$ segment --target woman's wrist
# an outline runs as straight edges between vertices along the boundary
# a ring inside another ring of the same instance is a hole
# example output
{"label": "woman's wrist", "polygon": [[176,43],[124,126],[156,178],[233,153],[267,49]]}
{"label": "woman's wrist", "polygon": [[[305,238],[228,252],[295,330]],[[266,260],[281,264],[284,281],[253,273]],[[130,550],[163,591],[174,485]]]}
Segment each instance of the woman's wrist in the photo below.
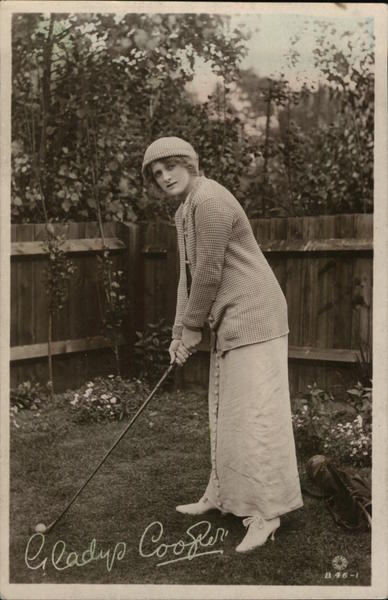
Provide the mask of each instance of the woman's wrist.
{"label": "woman's wrist", "polygon": [[183,328],[189,330],[189,331],[202,332],[203,328],[204,327],[198,327],[183,325]]}

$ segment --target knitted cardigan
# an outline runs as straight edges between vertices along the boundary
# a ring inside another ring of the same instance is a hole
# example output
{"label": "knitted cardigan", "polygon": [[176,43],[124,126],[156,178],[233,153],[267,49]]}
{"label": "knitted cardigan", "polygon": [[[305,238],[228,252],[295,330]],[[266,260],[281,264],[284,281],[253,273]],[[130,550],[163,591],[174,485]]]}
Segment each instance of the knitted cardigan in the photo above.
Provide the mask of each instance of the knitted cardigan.
{"label": "knitted cardigan", "polygon": [[[240,346],[276,338],[288,333],[287,307],[285,297],[275,276],[257,243],[249,221],[239,202],[225,187],[206,177],[199,177],[186,202],[185,221],[183,221],[183,204],[180,205],[175,215],[180,262],[180,274],[177,295],[176,314],[173,329],[173,339],[180,339],[183,325],[190,329],[202,329],[206,321],[217,335],[217,347],[222,352]],[[187,290],[185,255],[185,242],[192,281],[189,297]]]}

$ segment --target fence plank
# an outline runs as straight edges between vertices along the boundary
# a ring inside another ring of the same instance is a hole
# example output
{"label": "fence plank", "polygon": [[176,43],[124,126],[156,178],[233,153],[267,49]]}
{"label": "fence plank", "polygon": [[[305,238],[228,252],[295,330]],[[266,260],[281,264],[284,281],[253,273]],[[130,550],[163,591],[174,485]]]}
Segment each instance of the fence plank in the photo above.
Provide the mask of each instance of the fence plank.
{"label": "fence plank", "polygon": [[175,316],[176,305],[177,289],[179,278],[179,264],[177,246],[177,236],[175,226],[168,224],[166,226],[166,243],[167,251],[166,274],[167,276],[165,285],[166,287],[166,308],[165,317],[168,323],[173,324]]}
{"label": "fence plank", "polygon": [[[302,263],[300,257],[296,256],[287,257],[286,261],[287,267],[286,296],[288,308],[290,332],[289,337],[289,344],[298,346],[300,345],[301,331],[300,325],[303,320],[305,310],[302,293],[303,285],[303,278]],[[303,235],[303,220],[300,216],[287,219],[287,239],[302,239]]]}
{"label": "fence plank", "polygon": [[[271,256],[266,256],[284,293],[286,290],[286,281],[287,273],[285,261],[281,255],[269,255]],[[270,220],[270,229],[271,243],[276,240],[280,243],[287,238],[287,221],[283,218],[274,218]],[[265,247],[265,241],[262,247]]]}
{"label": "fence plank", "polygon": [[128,327],[129,329],[128,336],[132,343],[135,339],[135,330],[143,330],[144,324],[144,257],[141,252],[143,246],[144,234],[144,226],[132,223],[122,223],[118,225],[117,233],[124,242],[127,248],[125,256],[127,276],[127,293],[129,305]]}
{"label": "fence plank", "polygon": [[[334,306],[334,331],[333,348],[351,348],[352,306],[353,270],[354,257],[342,253],[337,256],[335,270],[335,284],[336,296]],[[335,233],[337,237],[349,238],[354,236],[354,215],[337,215],[335,223]]]}
{"label": "fence plank", "polygon": [[[333,298],[335,266],[336,262],[334,257],[328,256],[324,256],[318,259],[318,284],[320,292],[319,296],[320,300],[318,307],[318,341],[319,347],[327,347],[331,348],[333,345],[333,335],[334,329],[333,308],[334,298]],[[335,225],[335,218],[331,216],[320,216],[318,221],[319,225],[319,235],[321,239],[334,237]]]}
{"label": "fence plank", "polygon": [[[352,327],[352,334],[351,347],[358,348],[372,348],[372,328],[371,324],[372,316],[372,296],[373,274],[372,261],[366,257],[356,257],[354,264],[353,276],[354,278],[354,296],[353,298],[355,307],[353,312]],[[354,220],[355,233],[359,236],[366,236],[373,237],[373,221],[369,215],[355,215]]]}
{"label": "fence plank", "polygon": [[[36,260],[31,263],[34,275],[34,288],[33,292],[35,301],[34,304],[34,321],[35,337],[34,342],[38,343],[47,341],[48,333],[48,300],[46,280],[46,269],[48,265],[48,260]],[[47,238],[46,224],[35,224],[34,234],[35,240],[41,241]],[[55,327],[54,329],[54,336],[55,334]]]}
{"label": "fence plank", "polygon": [[[114,237],[106,238],[104,239],[104,246],[101,238],[71,239],[65,241],[60,247],[67,253],[91,253],[100,252],[105,247],[111,251],[121,251],[125,249],[125,247],[122,241]],[[31,241],[27,242],[13,242],[11,246],[11,254],[13,257],[18,256],[36,256],[45,255],[47,251],[44,246],[44,243],[40,241]],[[36,226],[40,228],[45,227],[40,225]]]}
{"label": "fence plank", "polygon": [[[87,338],[79,339],[57,340],[52,344],[52,355],[59,355],[93,350],[110,347],[110,343],[108,339],[103,336],[95,336]],[[40,358],[48,356],[48,344],[47,343],[33,344],[30,345],[11,347],[11,361],[29,360],[35,358]],[[119,343],[124,344],[126,340],[122,335]]]}
{"label": "fence plank", "polygon": [[[85,314],[87,310],[87,302],[85,302],[86,294],[82,287],[83,282],[82,273],[82,263],[85,256],[72,256],[71,258],[76,270],[69,283],[69,292],[68,301],[62,313],[68,324],[68,330],[67,334],[62,335],[60,339],[70,336],[71,339],[83,338],[87,333],[82,330],[85,319]],[[85,237],[85,223],[78,223],[70,222],[68,233],[70,239],[77,239]]]}
{"label": "fence plank", "polygon": [[257,219],[253,221],[252,226],[253,231],[260,248],[263,248],[266,242],[270,241],[271,233],[271,224],[270,219]]}
{"label": "fence plank", "polygon": [[299,253],[322,252],[327,253],[350,252],[364,252],[373,250],[373,245],[370,239],[356,239],[352,237],[345,239],[333,238],[310,240],[285,240],[263,241],[261,245],[262,251],[269,254],[276,253],[288,253],[295,252]]}
{"label": "fence plank", "polygon": [[[22,343],[27,344],[35,342],[34,317],[33,305],[35,294],[35,285],[34,266],[31,262],[30,264],[22,264],[16,265],[16,275],[17,303],[15,303],[15,312],[13,309],[14,303],[11,298],[11,325],[12,329],[17,331],[17,343]],[[18,225],[16,232],[17,241],[28,241],[34,238],[34,225]]]}
{"label": "fence plank", "polygon": [[[305,316],[301,325],[301,335],[300,344],[308,346],[315,346],[317,334],[315,314],[314,308],[317,304],[318,289],[317,282],[317,268],[316,261],[309,258],[304,262],[303,269],[303,302],[307,308]],[[316,231],[315,227],[316,217],[303,217],[303,241],[308,240],[313,242],[316,235]]]}
{"label": "fence plank", "polygon": [[[168,311],[167,304],[167,298],[169,295],[166,290],[170,280],[169,274],[167,270],[167,254],[161,255],[149,256],[145,255],[144,264],[144,288],[145,300],[144,313],[145,323],[154,323],[165,317]],[[144,244],[145,247],[157,247],[166,249],[169,242],[168,235],[168,229],[166,223],[159,222],[146,225]]]}
{"label": "fence plank", "polygon": [[[95,255],[90,255],[85,257],[81,264],[81,270],[82,286],[86,295],[89,299],[88,308],[84,324],[87,337],[96,333],[101,333],[102,323],[103,297],[103,292],[102,287],[99,283],[98,272],[98,267],[99,263],[97,259],[98,253]],[[94,235],[100,236],[99,224],[94,222],[90,223],[85,223],[85,234],[86,238],[90,238]]]}
{"label": "fence plank", "polygon": [[331,362],[335,362],[356,363],[359,353],[351,349],[325,348],[308,347],[298,346],[289,346],[289,358],[294,359],[312,360],[316,361]]}

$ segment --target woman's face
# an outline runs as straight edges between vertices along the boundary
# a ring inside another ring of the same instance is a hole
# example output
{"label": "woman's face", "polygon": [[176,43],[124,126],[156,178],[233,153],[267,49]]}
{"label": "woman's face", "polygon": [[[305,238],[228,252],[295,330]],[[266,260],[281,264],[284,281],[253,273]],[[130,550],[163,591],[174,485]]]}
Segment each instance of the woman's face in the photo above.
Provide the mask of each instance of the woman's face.
{"label": "woman's face", "polygon": [[155,161],[151,166],[154,179],[159,186],[166,195],[171,198],[182,195],[187,195],[191,190],[195,179],[195,175],[191,174],[183,164],[169,164],[168,162],[160,161]]}

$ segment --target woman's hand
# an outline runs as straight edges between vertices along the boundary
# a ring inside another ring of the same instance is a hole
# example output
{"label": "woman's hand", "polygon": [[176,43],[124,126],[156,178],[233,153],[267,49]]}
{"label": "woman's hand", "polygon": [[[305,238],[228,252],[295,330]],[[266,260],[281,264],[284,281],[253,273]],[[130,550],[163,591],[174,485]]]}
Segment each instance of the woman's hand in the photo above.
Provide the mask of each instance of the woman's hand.
{"label": "woman's hand", "polygon": [[184,347],[191,353],[197,352],[197,348],[200,343],[202,339],[202,331],[197,331],[189,329],[183,326],[182,337],[182,342]]}
{"label": "woman's hand", "polygon": [[170,365],[175,361],[178,366],[182,367],[191,355],[191,353],[183,344],[181,340],[172,340],[169,348],[170,358],[171,358]]}
{"label": "woman's hand", "polygon": [[194,353],[202,338],[202,332],[190,330],[184,327],[181,340],[173,339],[169,347],[170,365],[174,362],[180,366],[183,366],[190,356]]}
{"label": "woman's hand", "polygon": [[176,359],[176,353],[181,343],[182,342],[178,339],[173,339],[170,344],[169,348],[170,360],[170,364],[174,363],[174,362]]}

